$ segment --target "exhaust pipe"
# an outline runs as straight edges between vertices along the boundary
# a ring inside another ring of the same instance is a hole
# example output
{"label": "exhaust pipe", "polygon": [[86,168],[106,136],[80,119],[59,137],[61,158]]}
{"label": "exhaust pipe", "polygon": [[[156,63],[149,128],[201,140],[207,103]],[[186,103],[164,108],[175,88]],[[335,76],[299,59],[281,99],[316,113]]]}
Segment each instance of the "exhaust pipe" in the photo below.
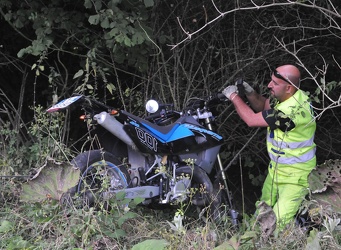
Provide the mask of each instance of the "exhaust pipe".
{"label": "exhaust pipe", "polygon": [[123,129],[123,124],[122,124],[115,119],[115,117],[106,112],[102,112],[100,113],[95,115],[94,118],[97,122],[99,124],[119,139],[129,146],[134,150],[138,150],[135,144]]}

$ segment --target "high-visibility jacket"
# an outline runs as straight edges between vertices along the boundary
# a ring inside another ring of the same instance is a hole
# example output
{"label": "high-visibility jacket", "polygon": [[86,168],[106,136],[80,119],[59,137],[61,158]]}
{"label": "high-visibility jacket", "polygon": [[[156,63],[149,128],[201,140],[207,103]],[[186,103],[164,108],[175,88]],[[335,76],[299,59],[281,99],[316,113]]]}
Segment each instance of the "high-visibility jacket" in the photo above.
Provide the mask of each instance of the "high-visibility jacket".
{"label": "high-visibility jacket", "polygon": [[[314,142],[314,136],[316,128],[316,123],[314,119],[311,106],[307,95],[300,90],[297,90],[293,96],[283,102],[275,104],[274,110],[280,111],[285,118],[290,118],[295,125],[293,128],[287,131],[283,131],[279,128],[272,130],[268,127],[267,136],[267,145],[268,153],[270,158],[269,171],[273,171],[279,176],[287,177],[283,181],[290,183],[292,178],[292,182],[296,182],[298,177],[304,175],[308,175],[316,165],[316,155],[315,157],[316,146]],[[281,178],[277,180],[281,182]]]}

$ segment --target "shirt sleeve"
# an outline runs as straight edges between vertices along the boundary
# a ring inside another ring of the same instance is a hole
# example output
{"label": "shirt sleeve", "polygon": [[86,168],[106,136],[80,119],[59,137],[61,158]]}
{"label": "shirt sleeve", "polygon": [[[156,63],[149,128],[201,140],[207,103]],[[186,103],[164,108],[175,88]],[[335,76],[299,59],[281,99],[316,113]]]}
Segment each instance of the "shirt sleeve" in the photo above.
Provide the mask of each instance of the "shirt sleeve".
{"label": "shirt sleeve", "polygon": [[262,111],[262,115],[265,120],[268,124],[271,130],[279,129],[283,131],[283,132],[293,130],[291,129],[295,128],[295,123],[287,116],[282,112],[278,110],[272,109],[268,109],[270,110],[266,110]]}

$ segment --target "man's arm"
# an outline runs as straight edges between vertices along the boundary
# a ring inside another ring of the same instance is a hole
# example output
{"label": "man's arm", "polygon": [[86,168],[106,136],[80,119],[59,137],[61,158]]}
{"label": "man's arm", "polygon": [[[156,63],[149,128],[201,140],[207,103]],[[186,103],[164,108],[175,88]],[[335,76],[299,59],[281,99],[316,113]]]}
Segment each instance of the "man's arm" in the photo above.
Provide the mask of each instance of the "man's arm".
{"label": "man's arm", "polygon": [[270,109],[269,99],[268,99],[263,96],[259,94],[255,91],[252,92],[246,95],[247,98],[252,108],[255,112],[260,112],[264,110]]}
{"label": "man's arm", "polygon": [[[268,123],[264,119],[261,111],[267,108],[268,106],[270,109],[269,100],[261,96],[257,97],[257,96],[253,94],[254,92],[250,94],[251,100],[249,100],[251,105],[251,101],[254,101],[255,109],[256,111],[259,110],[256,114],[239,96],[235,93],[232,94],[230,99],[234,105],[236,110],[238,114],[245,123],[250,127],[267,127]],[[259,97],[262,97],[262,98],[259,99]]]}
{"label": "man's arm", "polygon": [[[247,98],[252,108],[255,112],[261,112],[261,111],[270,109],[270,107],[269,100],[261,95],[257,93],[251,85],[244,81],[242,81],[242,86],[245,92]],[[235,85],[238,86],[240,85],[240,78],[236,83]]]}

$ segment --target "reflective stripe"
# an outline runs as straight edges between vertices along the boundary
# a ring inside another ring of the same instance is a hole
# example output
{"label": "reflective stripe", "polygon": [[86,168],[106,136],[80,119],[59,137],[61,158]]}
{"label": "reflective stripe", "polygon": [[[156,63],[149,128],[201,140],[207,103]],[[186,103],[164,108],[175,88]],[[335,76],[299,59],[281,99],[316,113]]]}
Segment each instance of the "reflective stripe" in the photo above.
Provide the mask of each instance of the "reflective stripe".
{"label": "reflective stripe", "polygon": [[313,146],[314,142],[314,135],[309,139],[305,141],[299,142],[286,142],[282,140],[281,141],[277,141],[273,138],[271,138],[269,133],[268,132],[267,138],[267,142],[272,144],[275,147],[284,149],[285,148],[292,148],[290,149],[301,148],[306,147]]}
{"label": "reflective stripe", "polygon": [[308,102],[308,96],[299,90],[291,97],[285,101],[277,104],[274,108],[275,110],[280,111],[288,116],[296,126],[294,129],[287,132],[277,128],[273,132],[271,137],[271,129],[268,126],[267,143],[267,149],[273,166],[275,163],[287,165],[296,165],[297,169],[301,168],[300,164],[304,165],[307,162],[311,163],[315,156],[316,147],[314,141],[314,136],[316,128],[316,124],[308,112],[312,108]]}
{"label": "reflective stripe", "polygon": [[282,164],[287,164],[289,165],[297,163],[301,163],[306,162],[310,160],[315,156],[316,148],[317,147],[315,147],[311,149],[311,150],[304,154],[298,157],[296,156],[290,157],[286,157],[282,155],[274,155],[270,150],[269,152],[269,156],[272,161]]}

